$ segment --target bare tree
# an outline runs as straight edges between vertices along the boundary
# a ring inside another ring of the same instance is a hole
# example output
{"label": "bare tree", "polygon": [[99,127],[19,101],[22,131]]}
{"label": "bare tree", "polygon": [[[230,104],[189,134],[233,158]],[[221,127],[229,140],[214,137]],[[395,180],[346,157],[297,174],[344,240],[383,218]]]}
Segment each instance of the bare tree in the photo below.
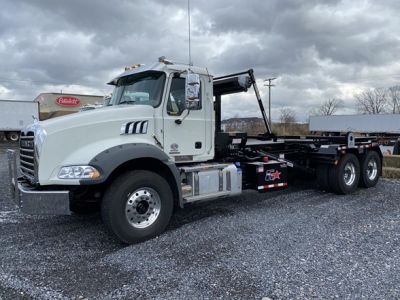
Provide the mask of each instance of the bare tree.
{"label": "bare tree", "polygon": [[355,95],[359,112],[365,114],[380,114],[386,112],[388,102],[387,97],[387,90],[383,88],[378,88],[371,90],[365,90],[359,94]]}
{"label": "bare tree", "polygon": [[296,121],[296,115],[294,110],[290,108],[282,108],[280,111],[280,122],[285,124],[289,124],[297,122]]}
{"label": "bare tree", "polygon": [[327,116],[332,115],[336,113],[338,109],[342,108],[344,105],[344,104],[343,100],[336,98],[332,98],[325,100],[320,106],[317,111],[318,114],[321,115],[325,115]]}
{"label": "bare tree", "polygon": [[310,115],[311,116],[317,116],[326,115],[324,116],[334,115],[340,108],[344,107],[344,101],[340,99],[336,98],[331,98],[324,101],[323,101],[319,107],[314,107],[309,110],[308,115],[307,122],[309,122]]}
{"label": "bare tree", "polygon": [[283,135],[287,134],[287,130],[290,131],[291,131],[293,125],[296,121],[296,115],[294,110],[286,107],[287,108],[284,108],[280,109],[280,124],[283,130]]}
{"label": "bare tree", "polygon": [[388,104],[390,108],[390,109],[393,114],[400,113],[400,86],[394,86],[389,88],[388,88],[387,92]]}

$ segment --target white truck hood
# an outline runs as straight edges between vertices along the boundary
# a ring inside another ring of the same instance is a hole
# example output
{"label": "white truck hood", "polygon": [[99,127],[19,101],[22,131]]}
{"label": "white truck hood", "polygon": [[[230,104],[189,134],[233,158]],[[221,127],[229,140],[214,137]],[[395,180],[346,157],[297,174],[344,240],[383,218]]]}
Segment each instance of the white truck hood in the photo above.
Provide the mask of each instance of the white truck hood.
{"label": "white truck hood", "polygon": [[[40,185],[57,184],[66,184],[66,180],[59,180],[57,177],[59,169],[63,166],[76,165],[87,165],[91,159],[101,152],[112,147],[119,145],[133,143],[145,143],[155,145],[155,141],[153,135],[156,134],[155,129],[155,123],[154,108],[147,105],[122,105],[101,108],[95,110],[85,111],[40,122],[35,126],[40,126],[45,132],[42,145],[38,147],[39,151],[39,164],[38,177]],[[70,184],[78,184],[71,179]],[[162,141],[162,136],[158,138]]]}
{"label": "white truck hood", "polygon": [[39,122],[39,125],[49,134],[56,132],[68,130],[76,127],[81,129],[82,127],[87,126],[94,127],[92,126],[98,125],[100,129],[106,129],[102,127],[110,128],[110,123],[115,123],[122,124],[121,122],[139,119],[146,119],[153,118],[154,114],[154,108],[148,105],[119,105],[115,106],[111,106],[99,108],[99,109],[84,111],[55,118]]}

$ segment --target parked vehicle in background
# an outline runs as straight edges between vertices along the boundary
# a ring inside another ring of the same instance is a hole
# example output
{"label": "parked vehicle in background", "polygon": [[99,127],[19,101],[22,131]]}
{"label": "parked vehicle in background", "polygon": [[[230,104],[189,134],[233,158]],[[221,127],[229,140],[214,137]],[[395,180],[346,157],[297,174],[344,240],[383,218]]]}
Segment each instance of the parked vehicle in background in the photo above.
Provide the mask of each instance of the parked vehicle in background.
{"label": "parked vehicle in background", "polygon": [[52,93],[42,93],[32,101],[8,100],[0,100],[0,133],[4,133],[4,134],[8,141],[15,142],[19,140],[21,129],[32,123],[35,119],[40,121],[89,109],[98,108],[103,105],[104,100],[103,96],[70,94]]}
{"label": "parked vehicle in background", "polygon": [[365,114],[363,115],[341,115],[319,116],[310,116],[309,131],[315,133],[322,133],[326,135],[340,135],[341,133],[352,132],[370,136],[376,136],[381,149],[382,153],[390,155],[399,155],[400,133],[400,114]]}
{"label": "parked vehicle in background", "polygon": [[51,93],[41,93],[33,100],[40,104],[39,120],[44,120],[73,113],[79,112],[82,108],[89,107],[99,107],[103,105],[104,101],[103,96],[89,95],[73,94]]}
{"label": "parked vehicle in background", "polygon": [[4,134],[7,140],[10,141],[15,142],[19,140],[20,131],[26,126],[33,122],[34,118],[39,119],[38,112],[39,112],[38,103],[31,101],[9,100],[0,100],[0,132]]}

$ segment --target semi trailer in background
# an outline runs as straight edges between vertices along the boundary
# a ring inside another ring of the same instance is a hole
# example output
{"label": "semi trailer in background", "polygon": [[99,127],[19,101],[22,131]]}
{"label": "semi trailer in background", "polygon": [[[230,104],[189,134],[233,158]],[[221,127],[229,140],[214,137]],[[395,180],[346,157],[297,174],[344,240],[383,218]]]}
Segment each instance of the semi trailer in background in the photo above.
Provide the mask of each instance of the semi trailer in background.
{"label": "semi trailer in background", "polygon": [[35,119],[40,121],[60,116],[78,112],[87,108],[95,108],[100,107],[103,103],[103,96],[70,94],[52,93],[42,93],[32,101],[8,100],[0,100],[0,133],[4,134],[7,140],[15,142],[19,140],[20,132],[24,127],[34,122]]}
{"label": "semi trailer in background", "polygon": [[40,109],[39,114],[39,119],[44,120],[73,113],[78,112],[83,109],[83,110],[87,107],[97,107],[102,105],[104,101],[104,96],[89,95],[73,94],[51,93],[41,93],[33,100],[39,104]]}
{"label": "semi trailer in background", "polygon": [[5,136],[7,140],[12,141],[18,141],[21,129],[33,122],[35,118],[38,119],[39,106],[38,103],[31,101],[9,100],[0,100],[0,130]]}
{"label": "semi trailer in background", "polygon": [[365,115],[342,115],[320,116],[310,116],[309,130],[313,133],[323,133],[327,135],[340,135],[341,133],[352,132],[372,136],[376,136],[380,145],[382,153],[391,155],[392,154],[399,154],[400,132],[400,114],[377,114],[373,115],[369,114]]}

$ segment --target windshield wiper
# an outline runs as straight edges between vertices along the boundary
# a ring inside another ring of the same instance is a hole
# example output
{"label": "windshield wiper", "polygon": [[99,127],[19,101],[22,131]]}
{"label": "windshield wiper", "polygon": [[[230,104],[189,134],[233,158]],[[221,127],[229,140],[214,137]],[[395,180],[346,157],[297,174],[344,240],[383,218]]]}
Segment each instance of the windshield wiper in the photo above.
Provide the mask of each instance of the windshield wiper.
{"label": "windshield wiper", "polygon": [[125,100],[120,102],[119,101],[118,105],[123,104],[128,104],[138,102],[135,100]]}

